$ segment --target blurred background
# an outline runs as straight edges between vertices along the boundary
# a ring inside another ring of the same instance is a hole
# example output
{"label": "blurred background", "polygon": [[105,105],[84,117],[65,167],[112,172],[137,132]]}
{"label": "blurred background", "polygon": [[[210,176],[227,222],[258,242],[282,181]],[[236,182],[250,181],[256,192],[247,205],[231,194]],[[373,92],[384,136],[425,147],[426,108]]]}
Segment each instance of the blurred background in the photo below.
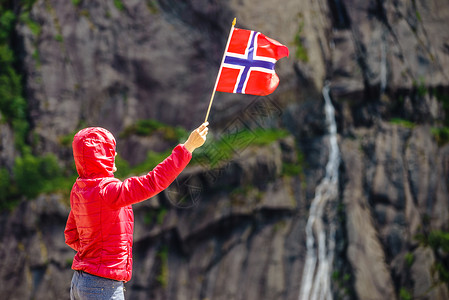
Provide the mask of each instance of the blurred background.
{"label": "blurred background", "polygon": [[222,1],[214,0],[104,0],[98,1],[0,0],[0,294],[3,299],[68,299],[74,253],[64,242],[63,232],[70,207],[68,194],[76,176],[70,143],[77,130],[89,126],[103,126],[117,137],[117,178],[143,174],[165,158],[178,143],[184,142],[189,132],[203,122],[233,17],[238,18],[236,27],[259,31],[289,47],[291,56],[281,59],[275,67],[281,81],[275,93],[265,97],[217,93],[209,116],[210,130],[207,143],[195,152],[191,164],[169,188],[150,200],[134,206],[135,219],[133,279],[126,284],[126,299],[449,299],[449,7],[445,0],[257,0]]}

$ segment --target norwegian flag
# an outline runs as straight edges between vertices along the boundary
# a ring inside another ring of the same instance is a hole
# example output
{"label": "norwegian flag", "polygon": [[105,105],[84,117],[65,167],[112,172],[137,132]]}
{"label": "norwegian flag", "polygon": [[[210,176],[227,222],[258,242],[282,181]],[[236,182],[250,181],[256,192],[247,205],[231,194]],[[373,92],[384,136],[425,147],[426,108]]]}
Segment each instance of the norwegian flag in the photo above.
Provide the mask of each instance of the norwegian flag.
{"label": "norwegian flag", "polygon": [[275,40],[269,38],[259,32],[234,28],[232,34],[219,74],[219,78],[216,91],[257,95],[267,95],[272,93],[277,87],[279,83],[279,79],[274,69],[276,61],[281,58],[289,55],[288,48]]}

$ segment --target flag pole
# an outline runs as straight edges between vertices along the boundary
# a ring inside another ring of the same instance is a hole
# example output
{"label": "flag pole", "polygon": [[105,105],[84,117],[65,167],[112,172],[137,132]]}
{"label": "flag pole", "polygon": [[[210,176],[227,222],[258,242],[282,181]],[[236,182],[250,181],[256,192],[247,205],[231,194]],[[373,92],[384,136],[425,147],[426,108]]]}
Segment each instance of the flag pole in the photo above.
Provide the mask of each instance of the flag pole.
{"label": "flag pole", "polygon": [[236,18],[234,18],[232,24],[228,38],[225,49],[223,55],[222,60],[220,65],[219,70],[214,87],[211,97],[204,123],[205,122],[207,122],[209,114],[212,104],[216,90],[220,76],[222,70],[222,66],[224,62],[226,52],[228,48],[234,27],[236,23]]}

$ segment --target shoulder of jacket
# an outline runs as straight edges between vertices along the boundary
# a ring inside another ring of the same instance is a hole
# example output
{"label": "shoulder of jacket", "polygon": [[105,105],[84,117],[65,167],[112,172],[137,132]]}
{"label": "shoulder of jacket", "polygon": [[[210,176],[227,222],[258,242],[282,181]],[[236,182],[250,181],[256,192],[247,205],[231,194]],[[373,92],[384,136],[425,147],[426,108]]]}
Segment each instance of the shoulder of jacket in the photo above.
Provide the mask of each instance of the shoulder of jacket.
{"label": "shoulder of jacket", "polygon": [[112,183],[119,183],[122,181],[114,177],[107,177],[105,178],[104,178],[100,181],[99,186],[100,188],[104,188],[108,185]]}

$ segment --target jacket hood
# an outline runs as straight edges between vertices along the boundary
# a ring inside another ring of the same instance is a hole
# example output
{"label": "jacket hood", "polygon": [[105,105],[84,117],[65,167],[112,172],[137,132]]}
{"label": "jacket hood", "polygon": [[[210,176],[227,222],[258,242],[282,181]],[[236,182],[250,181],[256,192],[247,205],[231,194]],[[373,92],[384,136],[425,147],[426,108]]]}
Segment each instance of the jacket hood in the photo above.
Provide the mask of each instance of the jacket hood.
{"label": "jacket hood", "polygon": [[116,152],[116,142],[114,136],[106,129],[99,127],[90,127],[81,130],[75,135],[72,145],[73,149],[73,153],[77,171],[81,179],[82,178],[114,177],[113,170]]}

